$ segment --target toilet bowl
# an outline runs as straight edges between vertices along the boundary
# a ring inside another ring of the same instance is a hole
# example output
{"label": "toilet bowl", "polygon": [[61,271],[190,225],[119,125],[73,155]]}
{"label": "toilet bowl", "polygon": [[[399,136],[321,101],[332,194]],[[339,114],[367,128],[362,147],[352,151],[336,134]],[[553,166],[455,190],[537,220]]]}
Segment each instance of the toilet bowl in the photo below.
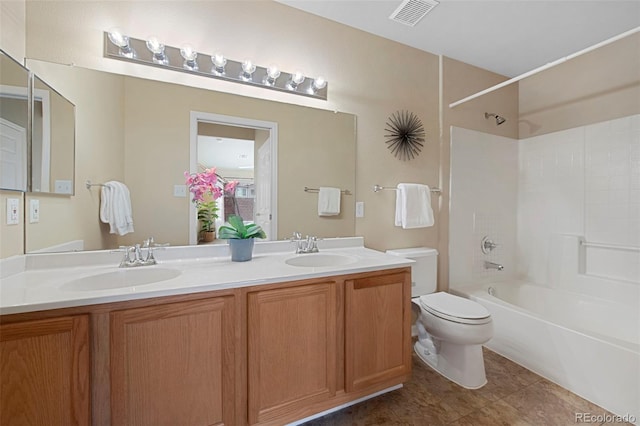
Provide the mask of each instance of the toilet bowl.
{"label": "toilet bowl", "polygon": [[482,305],[470,300],[443,292],[438,292],[413,299],[414,304],[419,305],[420,311],[416,325],[418,329],[418,339],[414,346],[414,350],[421,360],[445,377],[457,384],[468,389],[477,389],[487,384],[482,351],[482,345],[491,339],[493,332],[493,327],[490,314]]}
{"label": "toilet bowl", "polygon": [[412,266],[412,302],[417,314],[416,326],[418,339],[414,346],[414,350],[421,360],[446,378],[463,387],[470,389],[480,388],[487,383],[481,346],[493,337],[493,326],[489,311],[477,302],[444,292],[437,292],[437,250],[424,247],[403,249],[387,250],[388,254],[412,259],[416,261]]}

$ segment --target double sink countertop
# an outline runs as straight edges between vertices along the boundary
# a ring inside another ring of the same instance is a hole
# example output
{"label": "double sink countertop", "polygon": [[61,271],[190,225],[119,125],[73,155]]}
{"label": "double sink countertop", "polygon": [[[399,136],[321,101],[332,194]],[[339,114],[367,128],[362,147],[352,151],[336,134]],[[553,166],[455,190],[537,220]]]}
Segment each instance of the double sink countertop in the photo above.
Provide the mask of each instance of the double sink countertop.
{"label": "double sink countertop", "polygon": [[289,241],[256,242],[252,261],[232,262],[227,244],[159,248],[154,250],[158,265],[118,268],[123,253],[111,251],[94,251],[24,255],[0,261],[0,315],[28,312],[201,292],[329,276],[341,275],[410,266],[414,261],[364,247],[364,241],[361,237],[328,238],[318,242],[320,253],[295,254],[293,245]]}

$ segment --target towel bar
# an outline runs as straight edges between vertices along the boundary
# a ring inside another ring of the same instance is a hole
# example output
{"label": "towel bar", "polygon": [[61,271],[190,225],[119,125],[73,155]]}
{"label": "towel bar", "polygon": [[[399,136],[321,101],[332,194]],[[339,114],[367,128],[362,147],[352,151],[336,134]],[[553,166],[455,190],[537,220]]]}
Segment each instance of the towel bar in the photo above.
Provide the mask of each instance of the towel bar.
{"label": "towel bar", "polygon": [[[305,186],[304,189],[305,192],[315,193],[320,191],[319,190],[318,188],[310,188]],[[351,195],[351,191],[347,189],[343,190],[340,192],[346,195]]]}
{"label": "towel bar", "polygon": [[96,184],[93,183],[89,180],[88,179],[85,183],[87,189],[91,189],[92,186],[97,186],[104,187],[105,185],[100,183]]}
{"label": "towel bar", "polygon": [[[374,192],[378,192],[384,190],[397,190],[397,188],[395,187],[386,187],[379,185],[375,185],[374,184],[373,189]],[[430,188],[430,192],[434,193],[441,194],[441,189],[436,187],[432,187],[434,188]]]}

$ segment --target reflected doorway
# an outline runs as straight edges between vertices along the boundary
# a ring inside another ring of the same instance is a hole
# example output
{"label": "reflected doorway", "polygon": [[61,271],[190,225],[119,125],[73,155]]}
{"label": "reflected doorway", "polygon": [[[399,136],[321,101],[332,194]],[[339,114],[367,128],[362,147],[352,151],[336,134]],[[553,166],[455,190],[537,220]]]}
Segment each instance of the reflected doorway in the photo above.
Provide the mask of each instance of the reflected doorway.
{"label": "reflected doorway", "polygon": [[[190,169],[191,173],[214,167],[219,176],[228,181],[238,181],[235,193],[219,199],[217,204],[219,209],[216,229],[225,222],[230,214],[238,214],[247,222],[254,222],[262,227],[267,235],[267,239],[277,239],[277,123],[199,112],[191,112],[191,126]],[[196,244],[198,239],[198,224],[196,206],[191,202],[189,224],[190,244]]]}

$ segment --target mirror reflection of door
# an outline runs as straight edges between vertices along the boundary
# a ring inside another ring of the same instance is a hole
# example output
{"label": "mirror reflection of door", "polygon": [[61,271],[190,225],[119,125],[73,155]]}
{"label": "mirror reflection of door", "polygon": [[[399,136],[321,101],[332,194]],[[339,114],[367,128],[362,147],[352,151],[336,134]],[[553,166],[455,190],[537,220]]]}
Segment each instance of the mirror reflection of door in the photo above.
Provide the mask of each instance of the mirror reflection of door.
{"label": "mirror reflection of door", "polygon": [[[226,222],[230,215],[240,215],[245,222],[254,222],[262,227],[267,236],[267,240],[275,238],[276,233],[275,208],[272,200],[275,195],[273,188],[275,177],[273,159],[276,142],[275,123],[265,123],[242,119],[231,122],[226,122],[218,116],[198,116],[195,155],[195,169],[199,172],[213,167],[223,181],[238,181],[234,194],[227,194],[217,201],[218,215],[216,222],[216,229]],[[273,126],[266,128],[262,124]]]}
{"label": "mirror reflection of door", "polygon": [[27,179],[26,161],[27,145],[27,133],[25,128],[1,117],[0,118],[0,188],[25,191]]}

